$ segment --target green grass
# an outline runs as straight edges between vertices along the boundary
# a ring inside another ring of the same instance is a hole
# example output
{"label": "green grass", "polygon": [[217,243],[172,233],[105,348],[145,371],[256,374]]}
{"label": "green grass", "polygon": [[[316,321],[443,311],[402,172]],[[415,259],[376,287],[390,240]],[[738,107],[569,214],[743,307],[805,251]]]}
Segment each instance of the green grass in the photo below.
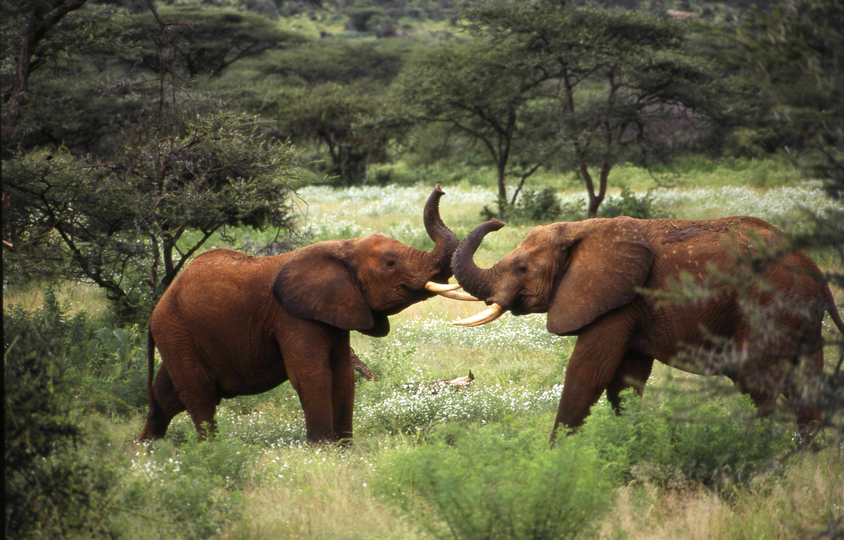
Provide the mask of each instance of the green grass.
{"label": "green grass", "polygon": [[[758,422],[749,406],[722,379],[697,377],[657,364],[642,401],[635,401],[626,415],[616,419],[603,399],[581,434],[552,451],[547,445],[566,364],[575,340],[548,334],[543,316],[507,317],[482,328],[455,327],[450,322],[474,313],[478,305],[433,299],[392,317],[392,333],[380,340],[353,333],[351,345],[381,381],[359,381],[356,394],[355,441],[353,448],[307,447],[300,404],[289,383],[264,394],[225,400],[217,411],[221,435],[210,443],[197,443],[192,423],[184,413],[175,419],[166,439],[148,446],[134,443],[147,411],[128,386],[145,382],[145,352],[142,338],[127,351],[99,314],[106,314],[104,296],[88,286],[58,284],[55,293],[65,312],[53,333],[61,344],[57,372],[71,380],[64,402],[72,420],[82,425],[85,436],[61,465],[69,472],[95,461],[109,482],[89,486],[99,502],[90,512],[92,530],[62,530],[63,537],[274,539],[278,538],[413,539],[495,537],[531,537],[525,530],[553,530],[536,520],[545,507],[542,493],[555,499],[553,531],[565,538],[567,526],[589,538],[813,538],[844,518],[844,453],[834,444],[818,453],[794,452],[792,420]],[[431,248],[421,223],[421,206],[437,181],[446,192],[441,210],[444,221],[462,238],[481,221],[480,210],[495,199],[488,170],[449,177],[435,170],[408,184],[340,190],[310,187],[299,191],[308,208],[302,222],[318,240],[352,237],[378,232],[423,249]],[[805,183],[765,162],[718,163],[690,160],[676,179],[677,188],[652,190],[657,207],[679,218],[702,218],[741,212],[799,229],[809,225],[803,207],[819,213],[832,206],[816,184]],[[512,249],[533,225],[510,225],[486,238],[476,260],[488,266]],[[14,303],[35,314],[45,302],[41,287],[4,291],[4,315]],[[541,175],[530,188],[555,187],[562,202],[584,196],[570,178]],[[424,383],[467,375],[470,369],[476,378],[466,391],[426,392]],[[615,173],[639,194],[655,185],[644,171],[620,167]],[[62,328],[73,328],[79,343],[63,338]],[[271,233],[247,233],[251,240],[271,239]],[[836,351],[828,347],[828,365],[834,364]],[[840,269],[840,262],[833,258],[824,263]],[[217,237],[212,245],[228,245]]]}

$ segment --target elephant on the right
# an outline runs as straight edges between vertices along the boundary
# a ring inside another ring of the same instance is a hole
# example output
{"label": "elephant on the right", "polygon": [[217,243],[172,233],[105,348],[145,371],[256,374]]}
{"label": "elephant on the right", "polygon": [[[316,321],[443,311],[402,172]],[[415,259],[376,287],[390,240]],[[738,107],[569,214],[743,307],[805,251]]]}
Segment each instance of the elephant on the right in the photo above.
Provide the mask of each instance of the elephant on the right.
{"label": "elephant on the right", "polygon": [[[821,415],[806,396],[807,383],[816,387],[823,370],[822,320],[827,310],[843,335],[844,324],[818,266],[805,252],[767,249],[782,246],[781,231],[763,220],[739,216],[700,221],[634,219],[626,217],[551,224],[534,228],[513,251],[489,269],[479,268],[472,259],[484,236],[505,226],[495,218],[477,227],[463,241],[452,258],[452,272],[463,289],[491,306],[482,314],[454,323],[471,327],[490,322],[509,310],[512,314],[547,313],[547,330],[555,334],[578,336],[568,365],[552,438],[559,427],[577,428],[604,392],[616,412],[620,410],[619,394],[631,386],[641,395],[655,360],[693,373],[727,375],[763,411],[771,407],[781,394],[792,401],[801,432],[805,435]],[[751,283],[741,295],[737,283],[747,275],[738,271],[745,261],[774,252],[773,260],[765,268],[761,282]],[[692,280],[703,294],[680,301],[667,299]]]}

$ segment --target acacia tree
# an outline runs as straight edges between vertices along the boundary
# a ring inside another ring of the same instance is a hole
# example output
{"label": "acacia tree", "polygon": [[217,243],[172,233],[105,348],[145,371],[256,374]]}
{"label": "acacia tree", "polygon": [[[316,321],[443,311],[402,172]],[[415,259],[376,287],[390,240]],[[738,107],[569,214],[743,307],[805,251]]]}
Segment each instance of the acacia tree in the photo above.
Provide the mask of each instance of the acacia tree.
{"label": "acacia tree", "polygon": [[724,83],[715,68],[684,49],[686,28],[677,22],[643,13],[578,6],[546,0],[532,2],[505,2],[485,3],[470,12],[473,32],[490,37],[496,45],[505,45],[524,62],[542,75],[555,92],[556,112],[547,116],[557,127],[554,143],[561,149],[562,164],[578,171],[589,195],[588,217],[595,217],[606,193],[610,173],[618,162],[635,159],[644,164],[669,159],[677,147],[684,147],[726,120]]}
{"label": "acacia tree", "polygon": [[326,83],[307,87],[284,88],[274,97],[272,105],[264,107],[262,113],[276,116],[279,128],[296,143],[316,142],[321,154],[323,148],[328,157],[327,170],[333,183],[349,186],[367,182],[369,164],[383,161],[386,157],[387,146],[390,136],[389,131],[379,127],[381,100],[378,95],[367,91],[367,86],[353,83],[345,85]]}
{"label": "acacia tree", "polygon": [[508,204],[515,202],[508,199],[507,176],[515,173],[511,169],[514,157],[523,170],[520,174],[524,179],[535,171],[542,158],[531,158],[528,151],[531,138],[526,125],[520,120],[545,77],[518,58],[510,46],[499,46],[480,36],[470,41],[420,49],[411,58],[394,86],[394,110],[406,110],[405,114],[418,121],[445,123],[479,143],[493,162],[497,175],[499,215],[505,215]]}
{"label": "acacia tree", "polygon": [[179,73],[179,51],[192,30],[189,24],[164,22],[150,5],[159,23],[156,44],[161,67],[155,77],[131,81],[133,89],[147,85],[151,97],[139,110],[118,151],[110,156],[75,156],[63,149],[30,151],[3,162],[3,184],[11,204],[3,222],[15,250],[4,257],[8,277],[50,274],[97,283],[126,316],[144,315],[146,304],[155,300],[187,262],[213,234],[226,225],[273,226],[289,231],[291,211],[285,179],[292,175],[293,150],[288,146],[258,139],[253,118],[227,113],[214,101],[189,88]]}
{"label": "acacia tree", "polygon": [[[609,175],[616,163],[633,159],[645,164],[668,159],[677,147],[689,144],[724,121],[725,92],[714,68],[683,49],[685,28],[675,22],[641,13],[580,6],[548,0],[523,1],[509,0],[483,3],[467,11],[472,42],[461,46],[444,46],[420,53],[403,74],[399,97],[418,109],[423,119],[452,123],[487,147],[498,171],[498,200],[507,201],[507,175],[521,178],[510,205],[531,172],[542,166],[560,166],[577,170],[589,194],[588,216],[595,217],[607,191]],[[509,171],[507,165],[517,152],[520,171]]]}

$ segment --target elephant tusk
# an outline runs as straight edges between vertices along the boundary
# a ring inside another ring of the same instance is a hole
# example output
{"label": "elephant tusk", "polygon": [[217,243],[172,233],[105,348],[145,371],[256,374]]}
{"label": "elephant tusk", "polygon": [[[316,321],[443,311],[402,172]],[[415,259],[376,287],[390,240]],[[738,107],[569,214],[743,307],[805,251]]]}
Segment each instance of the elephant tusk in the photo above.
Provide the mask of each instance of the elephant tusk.
{"label": "elephant tusk", "polygon": [[497,303],[493,303],[484,311],[474,316],[453,322],[452,324],[462,326],[477,326],[489,323],[501,317],[507,310]]}
{"label": "elephant tusk", "polygon": [[477,298],[461,291],[457,291],[461,286],[458,284],[445,284],[445,285],[432,282],[428,282],[425,286],[425,289],[451,299],[465,301],[478,301]]}
{"label": "elephant tusk", "polygon": [[447,292],[438,293],[442,296],[456,300],[465,301],[479,301],[479,299],[467,293],[460,291],[451,291]]}
{"label": "elephant tusk", "polygon": [[461,288],[460,284],[442,284],[429,281],[425,284],[425,289],[431,292],[438,293],[453,291]]}

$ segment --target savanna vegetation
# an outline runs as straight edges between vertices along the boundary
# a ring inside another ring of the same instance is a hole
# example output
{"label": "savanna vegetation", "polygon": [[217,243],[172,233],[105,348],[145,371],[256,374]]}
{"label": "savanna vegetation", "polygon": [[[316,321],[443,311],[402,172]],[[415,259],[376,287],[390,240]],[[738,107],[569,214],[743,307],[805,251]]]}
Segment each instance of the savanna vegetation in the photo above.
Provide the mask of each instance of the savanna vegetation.
{"label": "savanna vegetation", "polygon": [[[726,379],[698,377],[658,365],[642,398],[631,395],[620,418],[601,400],[581,431],[547,444],[573,339],[547,333],[543,316],[506,317],[484,328],[458,328],[450,322],[474,313],[478,306],[433,298],[394,316],[390,335],[377,339],[353,333],[352,347],[380,380],[357,380],[354,447],[306,446],[301,406],[289,383],[260,395],[225,400],[218,412],[219,435],[200,443],[187,415],[178,416],[162,442],[135,444],[146,412],[146,319],[159,295],[193,256],[218,246],[259,254],[279,253],[316,241],[381,233],[418,248],[431,249],[420,218],[423,201],[436,182],[443,186],[442,217],[460,239],[485,218],[496,215],[509,225],[485,241],[475,259],[484,266],[501,258],[537,223],[621,215],[693,219],[740,214],[758,216],[784,229],[790,248],[806,249],[820,265],[839,305],[844,301],[844,77],[844,7],[839,0],[550,2],[340,1],[111,2],[106,0],[2,0],[5,535],[10,538],[835,538],[844,534],[844,343],[826,318],[825,379],[814,397],[826,413],[820,433],[804,448],[786,408],[763,419]],[[476,379],[461,392],[428,383],[469,374]]]}

